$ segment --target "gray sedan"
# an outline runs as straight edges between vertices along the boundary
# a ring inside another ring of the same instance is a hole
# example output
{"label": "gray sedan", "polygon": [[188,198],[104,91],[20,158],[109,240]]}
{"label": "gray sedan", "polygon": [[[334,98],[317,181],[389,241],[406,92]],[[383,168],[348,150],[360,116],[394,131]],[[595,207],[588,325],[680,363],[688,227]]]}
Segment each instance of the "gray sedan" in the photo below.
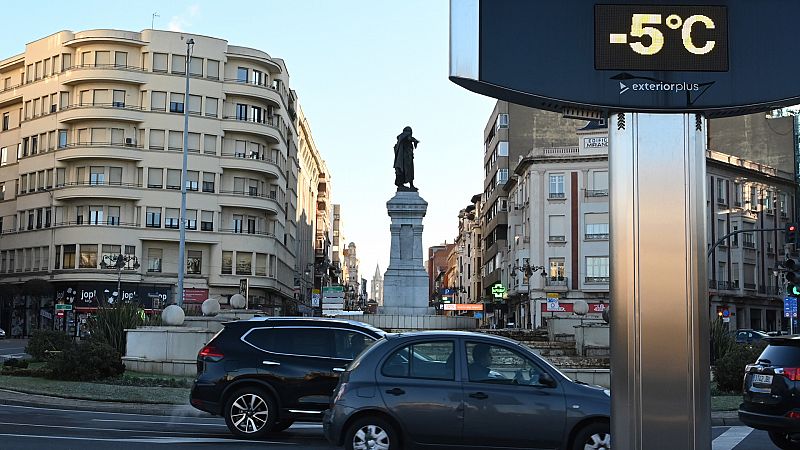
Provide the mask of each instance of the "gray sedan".
{"label": "gray sedan", "polygon": [[610,449],[610,398],[608,390],[574,382],[528,348],[512,340],[483,334],[451,331],[435,331],[387,335],[354,360],[342,376],[334,393],[332,408],[326,412],[323,423],[326,436],[334,445],[343,445],[349,450],[395,450],[424,446],[459,448]]}

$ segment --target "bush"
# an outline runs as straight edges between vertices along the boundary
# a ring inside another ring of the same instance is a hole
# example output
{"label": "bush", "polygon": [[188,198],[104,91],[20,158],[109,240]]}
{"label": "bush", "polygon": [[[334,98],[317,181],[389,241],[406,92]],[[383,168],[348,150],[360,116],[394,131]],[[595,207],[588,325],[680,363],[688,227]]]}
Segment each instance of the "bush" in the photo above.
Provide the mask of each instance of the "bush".
{"label": "bush", "polygon": [[125,367],[121,360],[121,355],[114,347],[103,341],[93,337],[80,343],[71,345],[61,353],[55,355],[48,361],[47,366],[50,371],[48,378],[60,380],[81,381],[91,381],[119,376],[124,372]]}
{"label": "bush", "polygon": [[765,344],[757,344],[755,345],[735,345],[728,350],[724,356],[717,358],[716,365],[713,369],[713,374],[719,390],[723,392],[737,393],[741,393],[745,367],[746,365],[754,363],[765,347]]}
{"label": "bush", "polygon": [[68,348],[72,341],[64,332],[55,330],[34,330],[25,349],[27,353],[37,360],[45,360],[50,356],[50,352],[58,352]]}
{"label": "bush", "polygon": [[51,372],[45,368],[40,367],[36,368],[23,368],[3,366],[0,370],[0,375],[14,376],[35,377],[47,377]]}
{"label": "bush", "polygon": [[720,318],[713,318],[710,324],[710,336],[711,342],[710,351],[711,365],[714,365],[719,358],[723,358],[731,349],[737,346],[734,336],[727,328],[724,323]]}
{"label": "bush", "polygon": [[91,333],[92,337],[107,343],[123,356],[126,351],[126,338],[125,329],[132,329],[142,325],[145,321],[142,311],[137,304],[127,303],[118,303],[110,307],[103,307],[99,308],[96,315],[90,319],[88,326]]}
{"label": "bush", "polygon": [[3,363],[4,369],[5,367],[12,368],[19,368],[23,369],[27,368],[29,364],[27,361],[20,359],[15,358],[11,358],[4,361]]}

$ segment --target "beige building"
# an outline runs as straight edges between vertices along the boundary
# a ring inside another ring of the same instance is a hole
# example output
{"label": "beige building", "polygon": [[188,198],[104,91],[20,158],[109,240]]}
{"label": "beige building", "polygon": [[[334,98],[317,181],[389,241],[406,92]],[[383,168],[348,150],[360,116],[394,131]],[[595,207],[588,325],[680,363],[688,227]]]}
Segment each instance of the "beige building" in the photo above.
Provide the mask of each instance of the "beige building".
{"label": "beige building", "polygon": [[[307,220],[298,228],[296,219],[316,215],[313,174],[305,175],[300,166],[321,167],[310,155],[317,154],[307,131],[299,146],[295,120],[297,107],[285,63],[260,50],[230,45],[223,39],[191,35],[195,42],[188,66],[191,83],[189,99],[185,98],[186,34],[154,30],[141,31],[92,30],[80,32],[63,31],[27,44],[24,53],[0,61],[0,280],[1,284],[18,286],[31,279],[49,280],[56,300],[72,301],[76,307],[91,307],[114,291],[119,277],[123,297],[138,297],[147,307],[157,307],[176,299],[183,120],[184,107],[191,113],[188,143],[186,281],[187,301],[201,301],[204,296],[224,299],[238,291],[241,278],[249,279],[249,304],[276,315],[296,312],[292,281],[313,258],[312,241],[314,233]],[[21,304],[4,289],[5,299],[0,302],[0,325],[25,333],[37,326],[47,326],[53,297]],[[122,270],[102,268],[101,263],[120,253],[132,259]]]}

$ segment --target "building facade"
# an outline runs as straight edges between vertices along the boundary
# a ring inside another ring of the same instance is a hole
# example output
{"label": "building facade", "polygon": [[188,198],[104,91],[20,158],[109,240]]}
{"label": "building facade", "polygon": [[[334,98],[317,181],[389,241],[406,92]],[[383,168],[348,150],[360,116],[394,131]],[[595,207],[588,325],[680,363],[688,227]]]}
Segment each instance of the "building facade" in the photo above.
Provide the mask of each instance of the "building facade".
{"label": "building facade", "polygon": [[345,239],[343,233],[343,224],[341,216],[341,204],[332,204],[332,259],[330,267],[330,281],[332,285],[342,285],[346,283],[346,278],[344,274],[345,267],[344,252],[346,248]]}
{"label": "building facade", "polygon": [[354,242],[350,242],[343,253],[344,259],[344,277],[345,300],[346,298],[345,307],[348,310],[356,310],[359,306],[360,285],[359,266],[359,260],[357,254],[357,247]]}
{"label": "building facade", "polygon": [[[294,295],[299,233],[296,227],[298,159],[295,97],[289,89],[289,77],[284,61],[259,50],[231,45],[222,39],[197,36],[187,65],[185,34],[147,29],[143,31],[94,30],[78,32],[63,31],[27,44],[24,53],[0,61],[0,195],[0,284],[16,287],[17,295],[5,294],[0,305],[0,324],[14,335],[28,334],[35,326],[47,326],[53,302],[73,302],[78,309],[95,307],[120,285],[122,298],[137,298],[148,309],[175,302],[176,292],[184,107],[191,116],[188,139],[186,290],[187,304],[212,296],[224,300],[239,291],[240,279],[248,279],[249,305],[272,314],[291,314],[298,310]],[[46,280],[54,293],[34,299],[19,290],[31,279]],[[128,261],[120,270],[103,263],[120,254]],[[192,80],[188,99],[184,95],[186,67]]]}

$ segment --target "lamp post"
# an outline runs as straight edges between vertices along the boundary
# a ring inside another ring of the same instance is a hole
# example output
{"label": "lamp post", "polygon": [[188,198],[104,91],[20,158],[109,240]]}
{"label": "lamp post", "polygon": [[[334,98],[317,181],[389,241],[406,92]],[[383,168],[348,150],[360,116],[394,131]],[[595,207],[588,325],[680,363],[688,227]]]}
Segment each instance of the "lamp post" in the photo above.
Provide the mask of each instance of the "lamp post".
{"label": "lamp post", "polygon": [[[531,266],[529,262],[525,260],[525,263],[521,266],[513,266],[510,275],[512,278],[516,278],[516,272],[519,271],[525,275],[529,279],[534,273],[539,272],[542,277],[547,277],[546,266],[537,266],[535,265]],[[530,300],[530,282],[528,282],[528,289],[526,297],[527,300]],[[523,321],[523,326],[528,322],[522,317],[518,318]],[[529,305],[531,311],[535,311],[534,305]],[[516,324],[517,327],[520,327],[520,324]],[[534,314],[538,314],[537,310]],[[535,323],[535,317],[534,320]]]}
{"label": "lamp post", "polygon": [[118,273],[117,295],[121,297],[121,270],[129,264],[127,263],[133,262],[133,269],[135,270],[139,268],[138,258],[134,255],[127,255],[119,254],[117,255],[103,255],[100,265],[101,269],[110,269],[108,268],[116,269]]}
{"label": "lamp post", "polygon": [[186,194],[188,147],[188,136],[189,114],[188,108],[189,94],[189,64],[194,43],[193,38],[186,41],[187,48],[185,66],[185,86],[184,109],[183,153],[182,164],[181,187],[181,199],[179,243],[178,272],[178,289],[176,302],[178,306],[182,308],[184,297],[185,252],[186,214]]}

